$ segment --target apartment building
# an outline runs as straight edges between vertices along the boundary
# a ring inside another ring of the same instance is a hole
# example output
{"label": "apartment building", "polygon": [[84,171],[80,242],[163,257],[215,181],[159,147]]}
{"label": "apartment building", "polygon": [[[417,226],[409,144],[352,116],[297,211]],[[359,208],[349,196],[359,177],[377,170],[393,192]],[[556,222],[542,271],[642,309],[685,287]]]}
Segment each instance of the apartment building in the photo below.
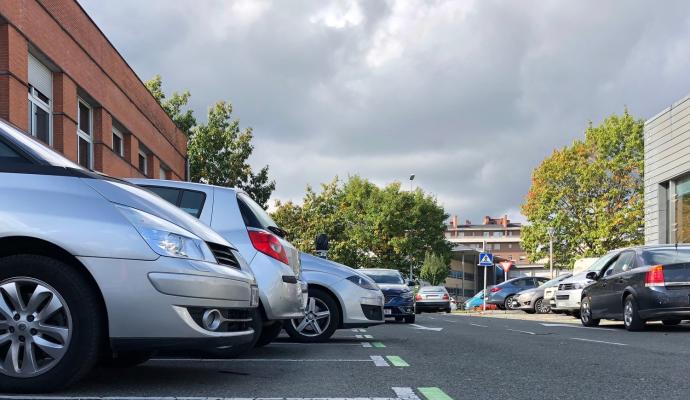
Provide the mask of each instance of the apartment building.
{"label": "apartment building", "polygon": [[516,265],[524,264],[528,264],[527,256],[521,245],[520,233],[521,231],[521,224],[511,222],[505,214],[504,216],[497,218],[485,216],[481,224],[474,224],[467,219],[464,224],[459,224],[458,217],[453,215],[446,228],[445,237],[451,244],[462,245],[479,250],[485,249],[502,259],[514,261]]}
{"label": "apartment building", "polygon": [[170,179],[186,179],[186,138],[151,95],[136,74],[78,3],[73,0],[2,0],[0,4],[0,117],[20,128],[84,167],[118,177],[144,177]]}

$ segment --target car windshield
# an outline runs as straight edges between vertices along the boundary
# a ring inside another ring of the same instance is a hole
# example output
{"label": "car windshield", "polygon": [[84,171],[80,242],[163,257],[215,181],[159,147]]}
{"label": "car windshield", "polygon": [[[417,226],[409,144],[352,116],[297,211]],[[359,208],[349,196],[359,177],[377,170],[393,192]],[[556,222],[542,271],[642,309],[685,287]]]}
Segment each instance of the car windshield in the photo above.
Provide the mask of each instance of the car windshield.
{"label": "car windshield", "polygon": [[373,279],[377,284],[402,284],[405,282],[399,272],[395,271],[363,271],[366,275]]}
{"label": "car windshield", "polygon": [[566,274],[553,279],[546,282],[539,286],[545,288],[555,286],[561,281],[573,275],[569,274]]}
{"label": "car windshield", "polygon": [[599,272],[614,256],[618,254],[618,252],[609,252],[595,261],[586,271],[589,272],[594,271]]}
{"label": "car windshield", "polygon": [[670,264],[690,262],[690,248],[663,248],[659,249],[654,249],[643,251],[641,256],[646,266],[647,265],[657,265],[661,264],[666,265]]}
{"label": "car windshield", "polygon": [[35,158],[44,162],[48,165],[73,169],[84,169],[83,167],[69,160],[32,137],[24,134],[12,126],[0,120],[0,129],[2,129],[13,142],[22,147],[23,150]]}

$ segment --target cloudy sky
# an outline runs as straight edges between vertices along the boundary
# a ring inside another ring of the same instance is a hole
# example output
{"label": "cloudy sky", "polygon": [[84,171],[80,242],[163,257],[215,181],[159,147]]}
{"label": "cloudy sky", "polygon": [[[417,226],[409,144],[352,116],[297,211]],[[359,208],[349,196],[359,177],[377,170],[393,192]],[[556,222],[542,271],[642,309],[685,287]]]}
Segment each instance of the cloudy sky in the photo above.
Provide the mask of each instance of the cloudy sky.
{"label": "cloudy sky", "polygon": [[258,167],[268,163],[277,185],[275,198],[300,200],[306,186],[328,181],[337,175],[359,174],[381,184],[406,180],[411,172],[417,175],[414,184],[436,195],[449,213],[477,221],[484,215],[507,215],[520,221],[519,208],[529,187],[531,170],[554,149],[581,137],[586,124],[628,107],[632,114],[647,119],[690,92],[690,2],[682,1],[473,1],[266,1],[122,0],[115,2],[78,0],[143,80],[161,73],[166,91],[190,89],[192,97],[191,105],[197,116],[205,116],[208,105],[222,98],[231,101],[242,125],[254,127],[256,149],[251,163]]}

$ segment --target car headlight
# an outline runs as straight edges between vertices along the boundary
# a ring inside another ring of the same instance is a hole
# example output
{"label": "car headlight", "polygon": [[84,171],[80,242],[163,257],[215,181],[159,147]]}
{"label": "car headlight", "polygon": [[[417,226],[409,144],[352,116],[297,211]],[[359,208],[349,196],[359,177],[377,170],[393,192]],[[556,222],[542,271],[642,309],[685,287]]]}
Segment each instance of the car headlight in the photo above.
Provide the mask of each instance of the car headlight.
{"label": "car headlight", "polygon": [[572,286],[573,289],[583,289],[586,285],[582,283],[573,283]]}
{"label": "car headlight", "polygon": [[400,294],[400,296],[404,299],[411,299],[414,295],[415,294],[411,291],[405,291]]}
{"label": "car headlight", "polygon": [[369,290],[379,290],[378,286],[366,279],[362,277],[357,275],[354,275],[347,278],[346,279],[351,282],[361,287],[362,288]]}
{"label": "car headlight", "polygon": [[117,209],[128,219],[153,251],[163,256],[207,261],[215,263],[216,259],[206,243],[195,235],[176,225],[163,219],[148,213],[129,207],[117,205]]}

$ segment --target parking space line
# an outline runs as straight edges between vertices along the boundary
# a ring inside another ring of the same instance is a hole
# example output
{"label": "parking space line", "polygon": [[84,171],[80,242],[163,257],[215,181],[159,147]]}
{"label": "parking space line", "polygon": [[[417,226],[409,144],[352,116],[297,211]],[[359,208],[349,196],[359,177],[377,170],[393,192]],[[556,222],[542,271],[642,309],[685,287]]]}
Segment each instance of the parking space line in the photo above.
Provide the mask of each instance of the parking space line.
{"label": "parking space line", "polygon": [[469,324],[472,326],[486,328],[489,326],[483,325],[472,323]]}
{"label": "parking space line", "polygon": [[375,355],[371,355],[373,356],[370,356],[371,361],[373,361],[376,367],[388,367],[390,366],[386,360],[381,356]]}
{"label": "parking space line", "polygon": [[371,335],[364,335],[364,338],[371,339],[375,338]]}
{"label": "parking space line", "polygon": [[428,400],[454,400],[444,392],[438,387],[421,387],[416,389]]}
{"label": "parking space line", "polygon": [[508,328],[507,330],[510,331],[521,333],[533,335],[536,335],[536,333],[528,331],[518,330]]}
{"label": "parking space line", "polygon": [[362,347],[364,347],[368,348],[372,347],[372,344],[368,342],[361,342]]}
{"label": "parking space line", "polygon": [[380,348],[385,348],[386,346],[381,342],[372,342],[373,347]]}
{"label": "parking space line", "polygon": [[358,346],[358,343],[350,342],[340,342],[328,341],[330,342],[317,343],[288,342],[273,342],[265,346],[267,347],[278,346],[307,346],[311,347],[318,346]]}
{"label": "parking space line", "polygon": [[392,390],[396,393],[397,399],[406,400],[421,400],[415,393],[412,389],[413,388],[405,387],[393,387]]}
{"label": "parking space line", "polygon": [[208,362],[370,362],[373,360],[367,359],[296,359],[274,358],[243,358],[221,359],[209,359],[187,358],[154,358],[149,361],[162,362],[176,362],[185,361]]}
{"label": "parking space line", "polygon": [[355,338],[359,339],[363,339],[365,337],[362,335],[355,335]]}
{"label": "parking space line", "polygon": [[402,359],[401,357],[397,356],[386,356],[386,357],[390,363],[394,366],[399,367],[409,367],[409,364]]}
{"label": "parking space line", "polygon": [[574,340],[597,343],[614,345],[621,346],[627,346],[627,344],[615,342],[612,342],[597,340],[582,338],[570,338],[570,339]]}

